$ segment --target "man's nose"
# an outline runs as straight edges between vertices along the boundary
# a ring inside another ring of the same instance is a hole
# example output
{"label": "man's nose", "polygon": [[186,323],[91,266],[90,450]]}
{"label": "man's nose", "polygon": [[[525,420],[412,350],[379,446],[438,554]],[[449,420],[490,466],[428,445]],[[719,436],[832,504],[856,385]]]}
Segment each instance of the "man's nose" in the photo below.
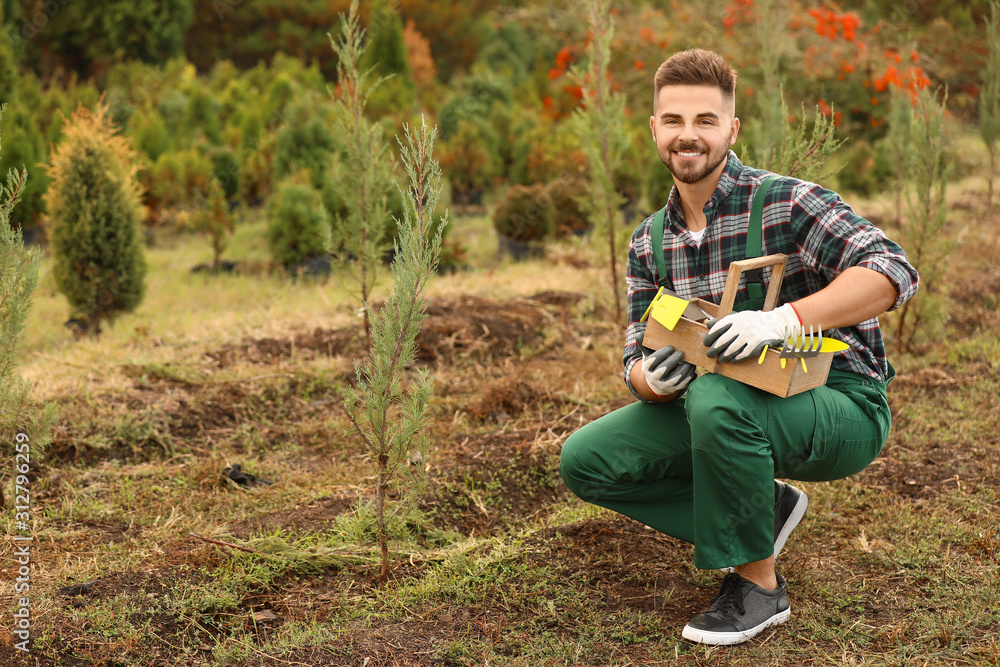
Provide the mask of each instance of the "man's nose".
{"label": "man's nose", "polygon": [[685,142],[692,142],[698,140],[698,135],[696,131],[694,123],[683,123],[680,131],[678,135],[678,140]]}

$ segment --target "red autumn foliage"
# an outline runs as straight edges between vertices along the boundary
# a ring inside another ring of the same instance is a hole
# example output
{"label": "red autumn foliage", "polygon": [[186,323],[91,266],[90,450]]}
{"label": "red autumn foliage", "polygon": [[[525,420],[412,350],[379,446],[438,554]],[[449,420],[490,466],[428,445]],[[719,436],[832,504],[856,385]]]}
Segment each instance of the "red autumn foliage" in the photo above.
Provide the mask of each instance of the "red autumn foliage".
{"label": "red autumn foliage", "polygon": [[732,36],[734,27],[740,23],[750,23],[757,17],[753,9],[753,0],[730,0],[730,4],[727,7],[722,22],[726,32],[727,36]]}
{"label": "red autumn foliage", "polygon": [[[919,66],[911,66],[901,70],[894,65],[889,65],[882,76],[873,80],[873,84],[877,92],[884,92],[891,87],[905,90],[911,98],[915,97],[916,91],[925,88],[930,84],[930,80]],[[875,98],[871,98],[876,105]]]}
{"label": "red autumn foliage", "polygon": [[576,57],[573,46],[564,46],[557,54],[555,60],[555,66],[550,69],[548,74],[550,80],[555,80],[563,76],[567,71],[570,65],[575,61]]}
{"label": "red autumn foliage", "polygon": [[858,42],[858,31],[861,26],[860,17],[854,12],[847,12],[840,14],[829,8],[815,8],[809,10],[808,14],[815,20],[814,31],[819,35],[831,41],[836,40],[841,34],[846,42]]}

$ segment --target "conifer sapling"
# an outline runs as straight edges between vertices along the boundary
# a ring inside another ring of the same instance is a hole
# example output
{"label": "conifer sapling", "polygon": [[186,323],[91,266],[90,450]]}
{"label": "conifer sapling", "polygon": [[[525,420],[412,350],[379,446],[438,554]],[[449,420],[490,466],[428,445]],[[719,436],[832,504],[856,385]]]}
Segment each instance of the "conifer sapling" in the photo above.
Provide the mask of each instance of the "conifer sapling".
{"label": "conifer sapling", "polygon": [[580,84],[583,95],[583,107],[575,110],[573,119],[578,135],[586,138],[581,144],[588,161],[592,191],[579,202],[593,214],[592,218],[598,220],[607,242],[609,276],[615,304],[615,322],[624,325],[624,314],[621,295],[623,290],[619,280],[619,253],[617,247],[617,238],[620,232],[620,207],[625,199],[615,190],[614,175],[620,166],[629,144],[624,94],[613,91],[610,73],[611,49],[614,27],[609,0],[589,0],[585,3],[589,30],[593,37],[587,47],[588,63],[585,71],[574,71],[574,77]]}
{"label": "conifer sapling", "polygon": [[[411,374],[406,371],[416,358],[416,339],[419,328],[426,316],[426,291],[429,280],[436,271],[440,254],[444,224],[434,224],[433,214],[442,190],[441,170],[432,155],[436,130],[423,121],[420,129],[414,132],[404,125],[406,143],[401,142],[403,163],[410,182],[403,193],[405,218],[399,221],[399,236],[391,269],[392,285],[384,306],[372,314],[372,346],[369,358],[355,363],[357,386],[344,391],[344,408],[376,469],[375,501],[375,532],[381,555],[381,582],[388,576],[390,527],[399,516],[412,512],[421,485],[428,444],[424,429],[433,380],[427,369],[422,368]],[[386,505],[389,489],[397,491],[397,499],[391,508]]]}
{"label": "conifer sapling", "polygon": [[340,252],[355,280],[363,305],[363,320],[366,348],[370,351],[372,347],[370,313],[367,306],[368,299],[376,282],[378,270],[389,244],[386,233],[387,222],[389,218],[387,194],[394,185],[392,177],[395,161],[384,139],[382,127],[367,120],[365,113],[370,96],[388,77],[372,79],[372,69],[362,71],[361,64],[369,46],[364,44],[365,31],[360,28],[358,14],[358,1],[351,2],[349,15],[342,21],[341,33],[337,39],[330,36],[331,45],[338,57],[338,86],[334,93],[338,106],[336,135],[343,138],[343,167],[337,175],[339,188],[351,195],[345,198],[346,215],[334,225],[333,246]]}

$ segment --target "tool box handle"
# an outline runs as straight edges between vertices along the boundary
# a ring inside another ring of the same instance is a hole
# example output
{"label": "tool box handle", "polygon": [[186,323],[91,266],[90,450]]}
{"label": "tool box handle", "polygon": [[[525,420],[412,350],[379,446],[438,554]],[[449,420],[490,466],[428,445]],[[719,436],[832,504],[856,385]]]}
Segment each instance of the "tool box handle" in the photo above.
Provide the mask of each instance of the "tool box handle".
{"label": "tool box handle", "polygon": [[732,312],[741,277],[744,272],[754,271],[758,272],[765,267],[772,267],[769,283],[763,306],[763,311],[771,311],[777,304],[778,298],[788,259],[788,255],[779,253],[756,258],[734,261],[730,264],[724,290],[716,318],[719,319]]}

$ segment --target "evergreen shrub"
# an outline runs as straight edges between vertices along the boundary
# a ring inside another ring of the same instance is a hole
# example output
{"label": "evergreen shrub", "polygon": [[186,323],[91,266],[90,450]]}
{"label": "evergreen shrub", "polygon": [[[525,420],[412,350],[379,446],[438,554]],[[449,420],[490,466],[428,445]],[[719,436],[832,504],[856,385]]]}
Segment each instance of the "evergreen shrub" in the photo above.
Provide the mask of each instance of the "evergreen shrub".
{"label": "evergreen shrub", "polygon": [[479,203],[483,192],[501,172],[502,166],[500,159],[500,136],[485,123],[469,120],[461,120],[454,135],[444,143],[439,161],[442,169],[452,188],[452,198],[455,203]]}
{"label": "evergreen shrub", "polygon": [[158,100],[157,112],[163,119],[171,135],[179,146],[186,146],[189,142],[180,140],[189,138],[188,129],[185,124],[189,102],[188,97],[182,92],[176,89],[171,89]]}
{"label": "evergreen shrub", "polygon": [[458,130],[461,121],[473,122],[484,119],[490,115],[496,105],[508,109],[512,100],[512,94],[509,85],[488,74],[479,74],[465,79],[463,87],[466,92],[454,93],[439,109],[439,119],[442,139],[449,140]]}
{"label": "evergreen shrub", "polygon": [[365,111],[377,119],[391,113],[410,110],[416,98],[416,89],[412,78],[403,37],[403,23],[398,13],[388,6],[376,7],[367,30],[367,41],[358,66],[361,73],[373,70],[376,77],[387,77],[386,81],[370,91]]}
{"label": "evergreen shrub", "polygon": [[581,204],[580,199],[587,196],[590,188],[586,180],[574,178],[566,178],[553,180],[546,187],[546,194],[552,210],[553,229],[556,238],[562,238],[572,235],[580,235],[589,230],[592,226],[589,215]]}
{"label": "evergreen shrub", "polygon": [[309,170],[312,182],[317,189],[321,188],[334,155],[338,147],[331,129],[332,121],[330,110],[314,98],[309,98],[291,108],[288,120],[277,130],[274,163],[274,178],[277,182],[298,171]]}
{"label": "evergreen shrub", "polygon": [[296,87],[289,75],[282,73],[273,79],[267,89],[265,96],[267,110],[269,115],[280,117],[284,112],[285,107],[293,100],[296,93]]}
{"label": "evergreen shrub", "polygon": [[301,178],[290,178],[280,183],[275,192],[268,200],[266,211],[268,220],[268,243],[273,259],[287,269],[292,270],[294,266],[313,258],[325,256],[329,253],[331,241],[331,225],[330,216],[315,189],[308,184],[300,182]]}
{"label": "evergreen shrub", "polygon": [[220,266],[221,255],[225,251],[234,229],[234,218],[227,201],[226,194],[220,181],[213,178],[210,182],[208,189],[207,197],[200,208],[196,211],[191,220],[191,226],[193,230],[208,237],[213,253],[212,268],[216,269]]}
{"label": "evergreen shrub", "polygon": [[[207,192],[213,169],[212,161],[197,148],[187,149],[163,153],[145,174],[144,179],[148,192],[147,200],[150,206],[156,209],[166,209],[191,205],[199,194],[203,195]],[[157,211],[150,211],[154,216]]]}
{"label": "evergreen shrub", "polygon": [[238,156],[240,171],[240,193],[242,201],[252,206],[257,206],[268,197],[272,189],[274,155],[276,150],[276,134],[271,131],[262,131],[257,140],[252,143],[245,142],[240,145]]}
{"label": "evergreen shrub", "polygon": [[258,147],[261,142],[263,133],[265,128],[265,121],[260,108],[252,107],[246,107],[238,114],[233,117],[232,122],[238,129],[238,139],[237,143],[241,150],[252,150]]}
{"label": "evergreen shrub", "polygon": [[[32,116],[22,105],[10,107],[0,120],[0,134],[3,138],[3,152],[0,158],[0,174],[6,174],[12,169],[19,172],[23,169],[37,165],[45,160],[46,153],[42,135]],[[24,185],[19,205],[10,211],[10,223],[25,230],[37,226],[43,212],[43,197],[48,185],[48,179],[44,174],[36,172]]]}
{"label": "evergreen shrub", "polygon": [[46,193],[47,221],[53,259],[53,273],[57,287],[68,299],[75,319],[83,322],[84,331],[95,334],[100,333],[100,324],[136,308],[144,297],[146,266],[141,240],[140,222],[142,217],[141,188],[137,179],[137,161],[130,139],[119,134],[108,118],[108,106],[102,101],[93,112],[80,106],[64,127],[64,141],[55,148],[47,168],[51,184]]}
{"label": "evergreen shrub", "polygon": [[554,221],[552,200],[546,186],[540,183],[532,185],[515,185],[509,188],[494,210],[492,218],[494,227],[500,236],[523,243],[545,241],[553,235]]}
{"label": "evergreen shrub", "polygon": [[240,191],[240,166],[235,152],[229,146],[219,146],[213,148],[206,153],[212,165],[212,175],[221,187],[226,200],[236,200]]}
{"label": "evergreen shrub", "polygon": [[545,183],[568,175],[582,177],[587,174],[588,166],[587,158],[582,149],[580,138],[569,123],[557,123],[550,120],[543,120],[535,125],[525,124],[522,117],[512,128],[512,154],[511,177],[514,182],[525,184],[536,183]]}
{"label": "evergreen shrub", "polygon": [[194,88],[188,100],[188,106],[185,113],[185,124],[189,132],[195,132],[197,137],[207,139],[212,145],[219,145],[224,141],[220,119],[221,105],[212,93],[199,83]]}
{"label": "evergreen shrub", "polygon": [[882,141],[875,146],[864,139],[855,142],[843,152],[843,163],[835,178],[839,188],[865,196],[869,196],[883,189],[894,178],[894,169],[888,148]]}
{"label": "evergreen shrub", "polygon": [[166,124],[161,116],[153,109],[148,110],[138,109],[132,116],[130,123],[130,132],[136,148],[146,154],[153,163],[161,156],[171,150],[171,137]]}
{"label": "evergreen shrub", "polygon": [[536,49],[531,37],[524,29],[513,23],[509,23],[502,26],[491,35],[478,56],[477,61],[484,63],[495,73],[505,79],[518,83],[528,78],[532,67],[535,63]]}

